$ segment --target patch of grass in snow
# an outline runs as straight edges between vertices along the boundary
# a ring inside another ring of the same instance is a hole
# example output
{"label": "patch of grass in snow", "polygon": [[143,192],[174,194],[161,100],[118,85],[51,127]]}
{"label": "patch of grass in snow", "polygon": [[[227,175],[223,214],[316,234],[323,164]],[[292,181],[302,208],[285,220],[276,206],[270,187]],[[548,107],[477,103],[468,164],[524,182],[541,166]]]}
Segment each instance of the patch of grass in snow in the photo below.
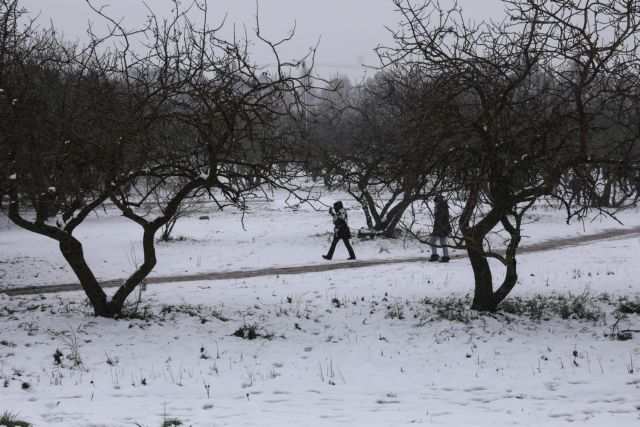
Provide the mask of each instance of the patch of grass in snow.
{"label": "patch of grass in snow", "polygon": [[164,419],[161,425],[161,427],[168,427],[181,426],[184,424],[183,423],[180,419],[176,418],[172,418],[168,419]]}
{"label": "patch of grass in snow", "polygon": [[143,295],[147,288],[147,283],[143,280],[136,288],[135,290],[125,302],[118,318],[129,319],[148,320],[152,317],[151,306],[147,304],[141,307]]}
{"label": "patch of grass in snow", "polygon": [[616,305],[616,310],[622,313],[629,314],[636,314],[640,315],[640,297],[636,297],[635,300],[630,300],[626,297],[621,297],[618,301]]}
{"label": "patch of grass in snow", "polygon": [[[68,331],[52,332],[53,335],[61,339],[67,352],[66,359],[70,360],[75,368],[81,368],[83,364],[80,354],[80,343],[79,334],[86,334],[86,332],[83,328],[83,325],[79,325],[75,331],[72,327]],[[55,365],[63,366],[62,359],[63,353],[57,348],[53,355]]]}
{"label": "patch of grass in snow", "polygon": [[226,323],[230,319],[221,312],[218,308],[201,305],[184,304],[180,305],[168,305],[164,304],[160,310],[160,314],[163,318],[170,317],[174,320],[177,314],[185,314],[191,317],[195,317],[199,318],[201,323],[207,323],[212,317]]}
{"label": "patch of grass in snow", "polygon": [[633,336],[632,332],[638,332],[638,330],[622,329],[622,324],[629,324],[629,314],[636,314],[633,312],[629,313],[619,310],[619,305],[613,313],[614,320],[611,326],[611,330],[610,334],[604,336],[608,336],[612,339],[620,341],[624,341],[631,340]]}
{"label": "patch of grass in snow", "polygon": [[596,322],[605,319],[605,314],[600,305],[602,302],[606,302],[607,296],[593,296],[589,292],[585,292],[579,295],[538,295],[531,298],[512,297],[505,300],[498,306],[499,310],[505,313],[522,316],[526,316],[535,321],[550,320],[555,317],[559,317],[563,319],[575,319],[592,321]]}
{"label": "patch of grass in snow", "polygon": [[4,412],[0,419],[0,426],[13,427],[29,427],[33,425],[23,420],[18,419],[16,414],[9,412]]}
{"label": "patch of grass in snow", "polygon": [[[162,422],[160,426],[161,427],[172,427],[185,425],[182,423],[184,422],[177,418],[167,418],[165,417]],[[139,423],[135,423],[135,427],[146,427]]]}
{"label": "patch of grass in snow", "polygon": [[84,299],[82,302],[78,303],[72,300],[65,300],[58,296],[57,297],[57,302],[53,302],[51,303],[49,312],[53,315],[55,311],[59,314],[69,318],[79,316],[93,316],[94,314],[93,309],[88,299]]}
{"label": "patch of grass in snow", "polygon": [[55,365],[61,365],[62,363],[62,359],[63,353],[59,350],[61,349],[56,349],[53,355]]}
{"label": "patch of grass in snow", "polygon": [[311,310],[308,302],[304,301],[304,295],[300,296],[287,295],[284,301],[281,301],[280,305],[275,309],[274,314],[278,317],[285,316],[287,317],[291,315],[297,318],[301,318],[310,319]]}
{"label": "patch of grass in snow", "polygon": [[426,298],[421,301],[421,305],[414,315],[418,321],[418,325],[421,326],[429,322],[443,320],[453,321],[467,324],[473,319],[479,317],[478,313],[470,310],[471,300],[469,295],[465,295],[464,297]]}
{"label": "patch of grass in snow", "polygon": [[168,244],[176,242],[182,242],[189,241],[198,242],[198,240],[181,235],[177,235],[175,236],[170,236],[166,239],[158,238],[156,239],[156,243],[160,245],[164,244]]}
{"label": "patch of grass in snow", "polygon": [[405,320],[404,307],[405,306],[400,303],[395,303],[390,305],[387,308],[387,312],[384,318],[393,319]]}
{"label": "patch of grass in snow", "polygon": [[245,339],[252,340],[259,338],[263,338],[269,340],[273,339],[274,334],[267,331],[263,328],[259,327],[256,323],[252,324],[245,324],[236,330],[232,335],[241,338]]}
{"label": "patch of grass in snow", "polygon": [[[517,297],[508,298],[499,304],[498,311],[507,314],[526,317],[537,322],[549,320],[556,318],[583,320],[598,322],[604,320],[606,315],[602,305],[613,305],[608,294],[594,295],[587,292],[577,295],[568,294],[538,295],[529,298]],[[416,310],[407,302],[407,307],[410,311],[414,311],[414,316],[418,321],[418,327],[431,322],[445,320],[466,324],[487,314],[470,310],[471,302],[471,297],[467,295],[463,297],[426,298],[421,301]],[[398,304],[388,306],[387,318],[402,318],[404,311]],[[632,302],[622,298],[617,306],[622,306],[631,313],[640,308]]]}

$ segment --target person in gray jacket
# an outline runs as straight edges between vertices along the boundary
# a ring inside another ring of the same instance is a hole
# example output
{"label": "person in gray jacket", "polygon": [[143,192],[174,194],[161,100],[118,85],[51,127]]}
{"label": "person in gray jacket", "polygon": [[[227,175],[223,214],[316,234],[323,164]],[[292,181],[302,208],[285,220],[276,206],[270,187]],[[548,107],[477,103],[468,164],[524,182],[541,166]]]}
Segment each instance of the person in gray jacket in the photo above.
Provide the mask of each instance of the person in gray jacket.
{"label": "person in gray jacket", "polygon": [[[450,259],[448,254],[447,241],[447,237],[451,232],[449,210],[447,202],[441,194],[437,193],[434,198],[435,205],[433,230],[429,238],[429,243],[431,247],[432,254],[428,262],[433,262],[437,261],[447,263]],[[438,256],[436,245],[438,240],[442,248],[443,254],[442,258]]]}

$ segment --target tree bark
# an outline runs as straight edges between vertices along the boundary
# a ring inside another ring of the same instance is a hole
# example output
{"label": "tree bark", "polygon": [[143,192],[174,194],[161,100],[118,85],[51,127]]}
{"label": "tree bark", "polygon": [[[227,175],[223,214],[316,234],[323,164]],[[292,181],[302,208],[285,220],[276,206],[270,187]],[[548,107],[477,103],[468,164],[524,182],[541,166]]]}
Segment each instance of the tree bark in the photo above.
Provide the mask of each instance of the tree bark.
{"label": "tree bark", "polygon": [[488,261],[482,250],[482,242],[475,242],[467,247],[467,251],[472,267],[474,275],[474,295],[471,309],[479,311],[496,311],[497,305],[494,299],[492,275]]}
{"label": "tree bark", "polygon": [[116,292],[110,302],[111,309],[117,313],[120,313],[127,298],[140,283],[148,276],[155,266],[157,262],[154,239],[155,233],[157,230],[157,226],[149,225],[145,227],[143,237],[143,244],[144,262],[125,282]]}
{"label": "tree bark", "polygon": [[85,261],[82,244],[76,239],[70,235],[59,241],[59,246],[63,256],[74,272],[94,309],[94,315],[104,317],[112,317],[118,313],[113,311],[110,305],[107,301],[106,295],[102,289],[90,268]]}
{"label": "tree bark", "polygon": [[382,231],[384,229],[383,235],[386,237],[393,237],[396,229],[405,211],[411,204],[413,200],[405,198],[388,212],[384,220],[381,224]]}
{"label": "tree bark", "polygon": [[505,299],[515,286],[518,278],[516,256],[518,247],[521,240],[520,230],[522,215],[516,218],[516,225],[514,226],[510,223],[507,217],[503,217],[501,221],[504,227],[510,234],[510,241],[506,251],[505,259],[506,263],[505,267],[506,267],[505,277],[501,285],[494,294],[494,301],[496,306]]}

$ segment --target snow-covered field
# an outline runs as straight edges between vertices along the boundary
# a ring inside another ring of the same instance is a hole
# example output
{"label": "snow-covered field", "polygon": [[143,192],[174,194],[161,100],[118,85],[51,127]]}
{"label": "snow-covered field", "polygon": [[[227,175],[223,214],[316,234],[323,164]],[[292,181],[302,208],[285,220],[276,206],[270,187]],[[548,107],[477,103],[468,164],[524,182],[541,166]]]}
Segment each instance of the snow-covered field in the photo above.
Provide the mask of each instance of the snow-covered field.
{"label": "snow-covered field", "polygon": [[[273,426],[308,425],[395,426],[407,424],[552,426],[556,425],[631,426],[640,425],[640,333],[632,332],[626,341],[612,339],[612,332],[640,330],[640,315],[614,312],[622,296],[633,306],[640,306],[640,237],[627,237],[558,250],[519,256],[520,279],[507,312],[483,316],[466,310],[473,277],[466,258],[446,264],[412,263],[296,275],[255,277],[250,279],[151,285],[141,295],[136,319],[115,321],[93,317],[81,292],[0,298],[0,416],[6,410],[37,426],[161,426],[175,420],[193,426]],[[175,231],[188,239],[160,246],[158,275],[326,263],[319,256],[327,249],[331,226],[327,214],[303,206],[295,211],[277,203],[256,206],[246,214],[244,231],[238,213],[210,212],[210,220],[185,219]],[[0,288],[74,282],[54,243],[15,228],[0,217]],[[95,217],[79,229],[90,263],[102,279],[125,277],[135,263],[139,231],[116,216]],[[566,226],[557,210],[542,207],[534,211],[523,244],[640,224],[637,210],[621,214],[622,226],[604,218]],[[381,239],[354,244],[359,260],[424,256],[429,250],[416,243]],[[352,229],[365,225],[360,211],[349,210]],[[235,332],[256,332],[256,340],[234,336]],[[344,248],[339,246],[335,259],[346,258]]]}

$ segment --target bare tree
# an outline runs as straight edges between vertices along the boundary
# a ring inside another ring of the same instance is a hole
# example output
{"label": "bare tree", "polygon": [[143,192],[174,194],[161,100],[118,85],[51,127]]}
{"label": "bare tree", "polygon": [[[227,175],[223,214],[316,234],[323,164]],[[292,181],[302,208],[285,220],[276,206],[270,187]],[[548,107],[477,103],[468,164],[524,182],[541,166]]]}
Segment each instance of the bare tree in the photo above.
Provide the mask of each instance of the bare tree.
{"label": "bare tree", "polygon": [[[252,63],[248,55],[248,37],[226,40],[219,37],[220,27],[212,28],[206,23],[207,3],[199,2],[184,10],[176,0],[172,19],[160,20],[150,9],[148,25],[138,30],[129,30],[88,1],[89,6],[110,26],[108,34],[100,36],[88,31],[92,39],[87,47],[66,46],[53,31],[19,30],[5,16],[17,13],[17,3],[3,0],[2,21],[17,42],[3,47],[1,87],[18,101],[1,101],[12,117],[2,129],[2,143],[9,155],[2,159],[2,170],[11,172],[2,181],[9,189],[9,218],[21,227],[57,240],[64,256],[76,274],[98,316],[112,317],[120,314],[125,300],[157,264],[154,235],[174,218],[184,200],[199,191],[205,191],[219,206],[230,205],[243,209],[246,195],[261,191],[262,183],[283,187],[297,172],[289,166],[293,163],[291,113],[296,111],[302,81],[291,72],[299,64],[280,61],[278,47],[294,35],[274,43],[262,37],[256,20],[256,38],[273,52],[275,66],[267,70]],[[90,212],[109,199],[125,216],[142,228],[143,260],[109,300],[85,260],[82,246],[72,233]],[[144,207],[156,190],[170,182],[179,184],[154,217]],[[49,221],[52,198],[60,215]],[[199,12],[202,24],[196,24],[189,14]],[[23,206],[26,197],[35,215]],[[143,40],[143,47],[133,48],[137,40]],[[55,96],[50,95],[49,87],[58,88]],[[42,117],[50,118],[51,123],[43,122]]]}
{"label": "bare tree", "polygon": [[47,236],[59,242],[61,252],[76,274],[97,312],[101,312],[104,293],[94,286],[96,279],[84,260],[80,242],[73,235],[73,231],[97,207],[109,198],[108,183],[120,184],[127,177],[125,155],[135,162],[134,155],[128,156],[124,145],[113,143],[118,141],[122,123],[126,122],[125,113],[113,107],[120,103],[120,83],[109,80],[94,67],[95,63],[105,59],[91,45],[85,49],[61,42],[53,29],[42,30],[29,21],[17,1],[3,0],[0,4],[0,87],[2,91],[0,98],[0,136],[1,168],[0,186],[6,189],[8,200],[7,216],[19,226],[27,230]]}
{"label": "bare tree", "polygon": [[[450,101],[442,106],[450,112],[443,123],[433,125],[450,128],[450,151],[457,158],[448,165],[449,186],[462,203],[456,246],[467,250],[475,278],[473,309],[494,311],[517,283],[516,257],[525,214],[539,199],[556,197],[563,203],[569,216],[582,215],[588,210],[603,207],[596,197],[598,185],[593,175],[595,168],[608,164],[624,171],[637,162],[639,135],[628,115],[614,115],[624,105],[637,105],[629,95],[637,83],[639,11],[637,1],[570,1],[504,0],[508,16],[503,22],[475,23],[465,20],[457,3],[447,9],[436,1],[393,0],[403,18],[403,25],[394,35],[396,46],[378,51],[387,64],[420,69],[426,75],[446,75],[450,84]],[[556,191],[564,174],[571,172],[582,179],[584,199],[579,207]],[[506,252],[496,251],[487,242],[487,235],[501,228],[506,234]],[[495,291],[489,258],[500,260],[506,272]]]}
{"label": "bare tree", "polygon": [[331,171],[333,180],[359,202],[364,212],[368,228],[387,237],[393,237],[406,210],[412,203],[429,197],[441,178],[446,152],[440,152],[442,139],[429,124],[439,107],[439,83],[400,69],[383,71],[352,92],[351,96],[344,96],[322,105],[319,123],[314,127],[316,140],[315,147]]}

